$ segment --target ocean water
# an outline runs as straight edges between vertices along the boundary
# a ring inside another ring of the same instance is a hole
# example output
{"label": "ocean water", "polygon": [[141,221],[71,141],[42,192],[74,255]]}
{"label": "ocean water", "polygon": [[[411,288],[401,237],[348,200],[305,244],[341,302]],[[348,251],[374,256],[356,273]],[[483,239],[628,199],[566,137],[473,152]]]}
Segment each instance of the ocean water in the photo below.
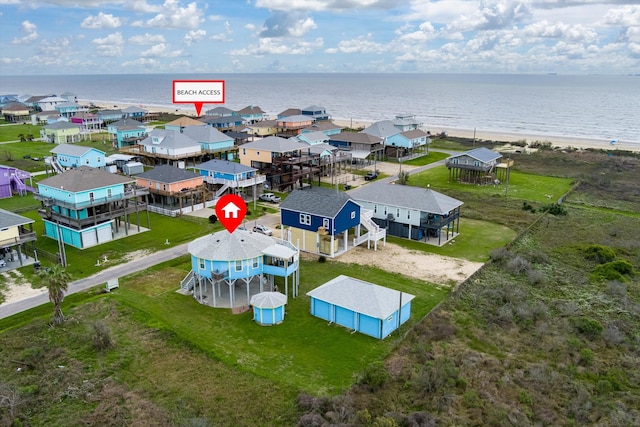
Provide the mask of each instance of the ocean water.
{"label": "ocean water", "polygon": [[[123,75],[108,74],[104,75],[36,76],[0,76],[0,94],[39,95],[72,92],[81,100],[120,103],[133,103],[148,106],[172,106],[172,79],[225,79],[226,107],[236,110],[251,105],[259,106],[272,117],[288,108],[303,108],[313,105],[323,106],[333,118],[374,121],[393,118],[397,114],[414,114],[430,131],[437,132],[442,127],[504,131],[544,137],[561,136],[595,139],[607,142],[612,139],[640,144],[640,76],[566,75],[439,74],[171,74]],[[205,104],[205,110],[215,106]]]}

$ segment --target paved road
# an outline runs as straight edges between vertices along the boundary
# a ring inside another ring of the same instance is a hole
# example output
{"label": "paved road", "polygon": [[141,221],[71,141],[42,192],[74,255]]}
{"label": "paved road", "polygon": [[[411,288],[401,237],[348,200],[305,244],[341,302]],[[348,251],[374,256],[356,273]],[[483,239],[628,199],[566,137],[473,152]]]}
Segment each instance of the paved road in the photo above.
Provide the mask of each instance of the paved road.
{"label": "paved road", "polygon": [[[141,271],[155,265],[175,258],[187,253],[188,242],[168,249],[156,252],[133,261],[107,268],[92,276],[69,283],[67,295],[82,291],[100,285],[104,285],[108,280],[117,278]],[[5,304],[0,305],[0,319],[4,318],[49,302],[47,291],[43,293],[29,298]]]}

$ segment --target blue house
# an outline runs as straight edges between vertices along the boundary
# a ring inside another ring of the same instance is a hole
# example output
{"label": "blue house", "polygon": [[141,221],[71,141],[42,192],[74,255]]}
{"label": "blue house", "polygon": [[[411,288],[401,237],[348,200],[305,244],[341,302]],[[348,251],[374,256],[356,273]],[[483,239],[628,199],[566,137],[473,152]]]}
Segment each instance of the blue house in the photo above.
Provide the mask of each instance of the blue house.
{"label": "blue house", "polygon": [[427,146],[430,141],[427,133],[419,129],[401,130],[411,126],[396,125],[397,119],[396,122],[389,120],[378,121],[367,127],[362,132],[382,139],[385,147],[385,154],[387,157],[400,158],[423,151],[423,147]]}
{"label": "blue house", "polygon": [[131,117],[125,117],[125,118],[112,122],[107,125],[107,131],[110,136],[116,140],[118,149],[126,146],[134,145],[139,141],[143,139],[147,136],[147,130],[143,123]]}
{"label": "blue house", "polygon": [[108,123],[117,121],[124,118],[124,113],[120,110],[99,110],[96,114],[102,123]]}
{"label": "blue house", "polygon": [[205,111],[205,116],[233,116],[238,114],[234,111],[226,107],[222,106],[218,106],[209,110]]}
{"label": "blue house", "polygon": [[301,115],[311,116],[315,121],[325,121],[330,119],[330,115],[327,113],[325,108],[319,106],[314,105],[301,109]]}
{"label": "blue house", "polygon": [[54,106],[55,110],[59,111],[60,115],[64,117],[71,118],[77,113],[89,111],[86,107],[80,105],[74,102],[64,102]]}
{"label": "blue house", "polygon": [[[191,255],[192,269],[180,284],[182,289],[193,292],[193,296],[201,303],[214,307],[223,307],[235,309],[239,307],[249,307],[252,296],[268,290],[272,292],[276,290],[275,278],[282,278],[285,294],[289,296],[289,285],[291,285],[293,298],[298,295],[299,279],[299,252],[296,247],[285,241],[278,241],[271,237],[243,229],[236,229],[233,233],[223,230],[194,240],[188,246],[188,251]],[[236,290],[242,291],[236,297]]]}
{"label": "blue house", "polygon": [[216,129],[222,129],[226,130],[241,126],[246,122],[240,115],[228,115],[224,116],[205,116],[199,120],[207,125]]}
{"label": "blue house", "polygon": [[379,339],[383,339],[397,329],[409,319],[411,314],[411,302],[416,296],[384,287],[347,276],[341,275],[306,293],[311,298],[310,309],[311,314],[324,320]]}
{"label": "blue house", "polygon": [[[141,214],[147,211],[146,197],[149,193],[147,189],[136,187],[134,178],[126,177],[86,166],[76,168],[38,182],[38,192],[33,196],[42,202],[43,208],[38,211],[44,222],[44,234],[53,239],[81,249],[97,245],[146,230],[141,227]],[[149,217],[147,213],[147,230],[149,226]]]}
{"label": "blue house", "polygon": [[339,134],[342,131],[343,127],[337,125],[331,121],[321,121],[313,123],[311,126],[302,129],[302,133],[313,132],[320,131],[324,133],[328,136]]}
{"label": "blue house", "polygon": [[250,105],[236,112],[243,118],[243,119],[249,123],[254,123],[257,121],[262,121],[265,117],[265,113],[259,106]]}
{"label": "blue house", "polygon": [[210,126],[203,124],[195,126],[187,126],[183,128],[183,134],[200,143],[202,151],[209,153],[222,153],[226,154],[225,157],[234,156],[230,151],[235,151],[234,139],[229,136]]}
{"label": "blue house", "polygon": [[147,114],[147,110],[138,107],[132,106],[130,106],[126,108],[121,110],[125,118],[132,118],[138,120],[143,120],[146,114]]}
{"label": "blue house", "polygon": [[79,146],[72,144],[60,144],[50,151],[54,156],[54,160],[63,168],[76,168],[80,166],[88,166],[94,168],[104,168],[106,164],[105,157],[106,153],[97,149],[89,147]]}
{"label": "blue house", "polygon": [[257,194],[257,186],[262,184],[266,181],[266,176],[258,173],[257,169],[234,162],[216,159],[212,159],[204,163],[195,166],[195,170],[199,172],[203,179],[212,189],[216,191],[215,197],[221,197],[225,192],[229,191],[236,194],[241,193],[245,193],[248,188],[253,188],[252,194]]}
{"label": "blue house", "polygon": [[[377,241],[385,237],[384,231],[370,221],[361,222],[366,219],[361,216],[361,207],[346,193],[322,187],[314,187],[309,189],[295,190],[280,204],[283,231],[286,231],[286,239],[296,245],[300,250],[317,254],[327,255],[333,257],[345,251],[366,241]],[[361,224],[367,229],[367,233],[361,236]],[[354,239],[350,241],[350,229]]]}

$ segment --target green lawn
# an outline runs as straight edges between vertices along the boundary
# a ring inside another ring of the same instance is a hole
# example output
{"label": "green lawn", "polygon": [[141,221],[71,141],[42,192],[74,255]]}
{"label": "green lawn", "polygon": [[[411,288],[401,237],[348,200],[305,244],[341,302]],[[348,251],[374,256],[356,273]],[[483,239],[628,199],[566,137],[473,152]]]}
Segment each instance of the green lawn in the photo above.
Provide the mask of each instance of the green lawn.
{"label": "green lawn", "polygon": [[428,154],[417,158],[402,162],[403,165],[422,166],[436,162],[450,157],[450,154],[436,151],[432,151]]}
{"label": "green lawn", "polygon": [[30,134],[34,138],[40,138],[40,129],[43,127],[38,125],[24,124],[10,124],[0,126],[0,142],[11,141],[19,141],[20,139],[19,135],[21,134],[26,136]]}
{"label": "green lawn", "polygon": [[494,248],[502,247],[513,240],[517,234],[516,231],[508,227],[488,221],[484,221],[466,218],[462,217],[460,221],[459,235],[450,242],[440,247],[420,242],[392,236],[387,237],[388,242],[394,243],[410,249],[446,256],[465,259],[470,261],[479,262],[486,262],[489,258],[489,252]]}
{"label": "green lawn", "polygon": [[[530,174],[511,169],[508,185],[508,197],[523,200],[545,203],[545,204],[555,202],[570,189],[574,179],[570,178],[562,178]],[[490,185],[482,186],[470,184],[463,184],[449,180],[449,171],[444,165],[418,174],[412,175],[409,181],[410,186],[429,187],[435,190],[446,194],[447,190],[467,191],[481,194],[487,197],[498,196],[504,196],[507,192],[506,181],[496,186]]]}
{"label": "green lawn", "polygon": [[[158,277],[182,277],[190,267],[185,256],[184,264],[174,266],[178,271],[172,276],[165,267],[158,267],[120,281],[120,288],[112,294],[116,300],[130,307],[138,320],[151,327],[171,331],[190,347],[199,349],[211,357],[239,370],[252,373],[288,387],[292,386],[314,394],[331,394],[343,391],[354,382],[355,375],[372,362],[382,360],[389,354],[410,327],[424,316],[448,294],[449,290],[375,268],[333,262],[301,261],[300,297],[290,298],[287,307],[286,318],[282,324],[270,327],[259,326],[253,321],[251,312],[235,315],[228,309],[216,309],[199,304],[191,297],[172,292],[179,286],[175,280],[165,288],[157,288]],[[310,315],[307,292],[339,274],[346,274],[381,285],[413,294],[411,319],[396,332],[383,340],[375,339],[326,322]]]}

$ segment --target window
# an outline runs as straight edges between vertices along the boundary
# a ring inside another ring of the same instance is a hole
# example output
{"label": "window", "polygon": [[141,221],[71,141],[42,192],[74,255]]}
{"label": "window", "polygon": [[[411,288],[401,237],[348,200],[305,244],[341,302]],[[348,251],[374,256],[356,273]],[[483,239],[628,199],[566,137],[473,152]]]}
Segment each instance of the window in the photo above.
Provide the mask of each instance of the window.
{"label": "window", "polygon": [[303,225],[311,225],[311,216],[308,214],[303,214],[301,213],[299,217],[299,223]]}
{"label": "window", "polygon": [[236,272],[242,271],[243,267],[242,262],[242,260],[236,260],[235,263],[235,271],[238,271]]}
{"label": "window", "polygon": [[108,188],[110,189],[107,189],[107,197],[110,198],[112,197],[112,189]]}
{"label": "window", "polygon": [[374,213],[377,213],[377,205],[374,205]]}
{"label": "window", "polygon": [[257,150],[256,155],[259,156],[260,154],[259,150],[258,152]]}
{"label": "window", "polygon": [[89,165],[90,163],[90,159],[87,158],[86,160],[86,164]]}
{"label": "window", "polygon": [[355,219],[356,217],[356,212],[354,211],[352,211],[350,217],[351,219]]}
{"label": "window", "polygon": [[149,186],[153,186],[153,181],[150,180],[149,182]]}
{"label": "window", "polygon": [[205,260],[203,259],[199,259],[199,268],[202,270],[206,269],[205,268]]}
{"label": "window", "polygon": [[398,208],[396,212],[396,217],[399,218],[400,216],[400,209]]}
{"label": "window", "polygon": [[407,219],[411,219],[411,215],[409,214],[411,213],[408,209],[407,212]]}
{"label": "window", "polygon": [[252,267],[253,269],[257,269],[259,264],[258,258],[254,258],[253,260]]}
{"label": "window", "polygon": [[476,161],[478,160],[474,161],[473,165],[477,167],[481,165],[480,161]]}
{"label": "window", "polygon": [[162,184],[164,185],[161,187],[163,187],[163,191],[166,191],[167,187],[166,184]]}
{"label": "window", "polygon": [[323,227],[328,230],[330,225],[330,221],[329,218],[323,218]]}

